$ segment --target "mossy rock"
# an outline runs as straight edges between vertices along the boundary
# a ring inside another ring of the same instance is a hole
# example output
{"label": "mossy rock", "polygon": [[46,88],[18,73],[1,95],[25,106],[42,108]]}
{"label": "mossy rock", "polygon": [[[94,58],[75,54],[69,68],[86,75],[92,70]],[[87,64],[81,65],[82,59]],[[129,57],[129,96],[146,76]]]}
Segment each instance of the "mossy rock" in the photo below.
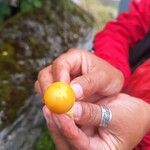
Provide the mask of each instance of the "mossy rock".
{"label": "mossy rock", "polygon": [[87,34],[88,29],[92,27],[93,20],[90,16],[77,6],[68,0],[54,1],[56,0],[45,0],[41,9],[36,9],[32,11],[18,14],[12,18],[11,18],[0,27],[0,87],[0,129],[5,126],[9,124],[14,120],[17,115],[18,110],[23,104],[26,99],[32,94],[33,90],[33,84],[36,79],[37,73],[40,69],[51,62],[55,58],[69,48],[75,47],[78,42],[80,38],[84,38]]}

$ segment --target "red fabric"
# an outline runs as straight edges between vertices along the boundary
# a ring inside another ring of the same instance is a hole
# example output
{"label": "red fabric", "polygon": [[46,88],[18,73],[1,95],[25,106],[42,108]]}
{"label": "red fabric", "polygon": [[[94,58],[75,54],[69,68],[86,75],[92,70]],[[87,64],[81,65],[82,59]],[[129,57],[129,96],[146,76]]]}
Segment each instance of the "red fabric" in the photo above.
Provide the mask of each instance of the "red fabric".
{"label": "red fabric", "polygon": [[133,96],[140,98],[149,103],[150,103],[150,59],[148,59],[145,63],[136,69],[134,73],[133,73],[131,77],[130,82],[127,88],[127,93],[128,93]]}
{"label": "red fabric", "polygon": [[127,84],[130,78],[130,71],[128,59],[128,54],[129,48],[133,47],[134,44],[140,40],[143,39],[147,32],[149,31],[150,27],[150,0],[133,0],[131,3],[130,11],[127,13],[122,13],[117,19],[117,20],[112,21],[107,24],[103,31],[97,33],[94,40],[94,44],[95,54],[100,57],[107,60],[109,62],[114,66],[118,68],[123,72],[125,79],[125,85]]}
{"label": "red fabric", "polygon": [[[128,13],[122,13],[116,20],[109,22],[106,26],[103,31],[97,33],[94,40],[94,44],[95,54],[100,57],[106,60],[114,66],[118,68],[123,72],[125,79],[125,88],[129,81],[128,91],[131,95],[139,97],[148,102],[150,101],[150,61],[148,61],[148,63],[143,65],[131,76],[130,70],[128,61],[129,49],[134,46],[134,44],[140,40],[142,40],[146,34],[150,29],[150,0],[132,0],[130,10]],[[144,138],[136,148],[136,150],[150,150],[150,132],[149,134],[144,137]]]}
{"label": "red fabric", "polygon": [[[135,70],[136,71],[132,74],[130,82],[127,87],[126,92],[131,95],[142,99],[150,104],[150,59],[145,62],[145,63]],[[135,149],[136,150],[150,150],[150,131],[142,140]]]}

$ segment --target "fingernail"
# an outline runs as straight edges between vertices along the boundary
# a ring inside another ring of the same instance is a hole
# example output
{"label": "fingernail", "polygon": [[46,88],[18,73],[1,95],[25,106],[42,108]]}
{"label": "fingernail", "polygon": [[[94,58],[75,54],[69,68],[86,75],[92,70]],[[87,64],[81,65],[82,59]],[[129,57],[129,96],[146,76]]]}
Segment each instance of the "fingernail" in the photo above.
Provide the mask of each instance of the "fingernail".
{"label": "fingernail", "polygon": [[48,124],[52,123],[51,116],[50,116],[48,111],[50,111],[45,107],[43,107],[43,114],[45,119],[47,123]]}
{"label": "fingernail", "polygon": [[79,119],[81,117],[82,113],[83,109],[82,111],[82,107],[80,103],[78,102],[76,102],[73,107],[73,110],[74,118]]}
{"label": "fingernail", "polygon": [[80,84],[76,83],[74,84],[71,85],[71,86],[73,89],[75,93],[76,97],[77,98],[81,98],[83,95],[83,89]]}

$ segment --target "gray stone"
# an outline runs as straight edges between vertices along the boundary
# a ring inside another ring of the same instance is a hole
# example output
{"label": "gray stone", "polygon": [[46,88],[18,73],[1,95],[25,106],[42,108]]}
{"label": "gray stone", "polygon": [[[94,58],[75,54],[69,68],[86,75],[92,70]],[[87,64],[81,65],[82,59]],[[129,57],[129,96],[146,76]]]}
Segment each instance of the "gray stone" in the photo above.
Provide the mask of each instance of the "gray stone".
{"label": "gray stone", "polygon": [[26,103],[22,108],[20,115],[16,120],[11,126],[7,127],[2,131],[0,133],[0,150],[28,150],[33,148],[33,145],[38,136],[40,135],[42,130],[42,126],[44,125],[44,119],[41,110],[41,106],[42,106],[40,98],[36,95],[32,95],[26,102]]}

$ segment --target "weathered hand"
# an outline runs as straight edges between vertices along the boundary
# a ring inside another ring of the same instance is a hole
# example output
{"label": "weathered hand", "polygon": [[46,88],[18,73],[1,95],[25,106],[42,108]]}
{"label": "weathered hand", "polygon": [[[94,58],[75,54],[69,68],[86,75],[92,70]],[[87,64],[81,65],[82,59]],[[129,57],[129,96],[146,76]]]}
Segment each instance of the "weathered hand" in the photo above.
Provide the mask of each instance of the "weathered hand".
{"label": "weathered hand", "polygon": [[[76,49],[72,50],[71,50],[57,58],[53,63],[53,64],[45,68],[41,71],[40,72],[38,76],[38,79],[35,84],[35,87],[38,93],[42,96],[44,92],[48,85],[49,85],[55,81],[62,81],[70,83],[75,91],[77,100],[81,99],[88,102],[94,102],[92,103],[98,102],[96,101],[100,99],[100,97],[112,95],[118,93],[121,89],[123,85],[123,76],[121,72],[103,60],[88,52],[82,50]],[[48,125],[50,131],[54,140],[55,144],[57,145],[58,149],[62,148],[62,144],[64,149],[70,149],[72,148],[72,144],[68,143],[66,137],[62,134],[60,134],[60,132],[52,118],[51,121]],[[80,126],[82,130],[86,134],[90,136],[94,133],[95,129],[95,127],[90,127],[90,128],[85,125],[81,126]],[[51,118],[51,113],[44,107],[45,112],[48,112],[44,115],[48,114],[48,118]]]}
{"label": "weathered hand", "polygon": [[35,84],[35,88],[39,93],[43,94],[48,85],[55,81],[63,81],[71,84],[76,94],[77,99],[84,99],[94,94],[97,94],[103,96],[107,96],[119,93],[122,88],[124,80],[124,78],[121,72],[117,69],[102,59],[89,52],[84,51],[84,50],[77,49],[73,49],[71,50],[57,58],[53,63],[39,72],[38,79]]}
{"label": "weathered hand", "polygon": [[[129,150],[134,148],[139,142],[150,128],[150,117],[149,119],[150,108],[149,104],[146,103],[139,99],[124,94],[120,94],[111,98],[107,98],[100,100],[97,104],[93,104],[85,102],[76,102],[74,109],[74,113],[75,115],[74,120],[65,115],[57,115],[52,113],[52,117],[49,110],[46,107],[42,108],[48,122],[48,126],[50,130],[53,135],[59,135],[60,140],[56,138],[54,140],[58,149],[62,149],[62,141],[66,146],[66,150],[70,149],[73,150],[113,150]],[[103,128],[99,126],[101,119],[101,113],[99,105],[105,105],[111,109],[112,113],[112,119],[110,123],[107,128]]]}

